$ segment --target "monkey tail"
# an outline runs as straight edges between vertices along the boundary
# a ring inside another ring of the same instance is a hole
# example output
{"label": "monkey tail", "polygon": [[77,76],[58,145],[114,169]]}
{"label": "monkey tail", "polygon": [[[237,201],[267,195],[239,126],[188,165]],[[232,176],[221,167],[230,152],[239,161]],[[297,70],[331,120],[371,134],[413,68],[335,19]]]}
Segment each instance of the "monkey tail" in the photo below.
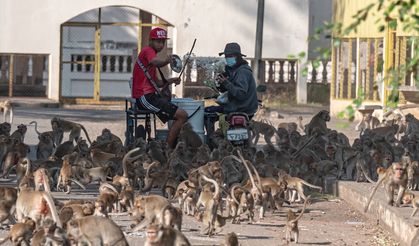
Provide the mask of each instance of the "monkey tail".
{"label": "monkey tail", "polygon": [[46,175],[45,171],[42,172],[43,180],[43,185],[46,192],[50,193],[51,191],[48,179],[50,178]]}
{"label": "monkey tail", "polygon": [[319,189],[320,191],[320,192],[324,189],[322,187],[311,184],[302,179],[301,178],[301,183],[303,183],[303,184],[312,188]]}
{"label": "monkey tail", "polygon": [[31,160],[30,162],[29,158],[25,157],[22,162],[26,161],[27,165],[26,163],[26,170],[25,175],[30,175],[31,169]]}
{"label": "monkey tail", "polygon": [[87,131],[84,126],[80,124],[81,129],[83,130],[90,145],[92,144],[92,142],[89,136]]}
{"label": "monkey tail", "polygon": [[86,188],[82,183],[75,179],[71,178],[69,178],[69,180],[75,183],[81,188],[84,190],[86,190]]}
{"label": "monkey tail", "polygon": [[365,169],[364,165],[361,164],[360,167],[362,172],[365,177],[370,183],[375,184],[376,182],[371,179],[367,173]]}
{"label": "monkey tail", "polygon": [[[249,176],[249,178],[251,181],[253,188],[254,188],[258,189],[259,193],[260,192],[258,186],[256,186],[253,176],[249,167],[247,164],[246,160],[245,160],[240,151],[237,151],[240,157],[241,161],[245,167],[248,172]],[[262,193],[259,194],[262,195]]]}
{"label": "monkey tail", "polygon": [[249,162],[250,166],[253,170],[253,171],[255,174],[258,181],[258,189],[260,190],[261,194],[263,193],[263,189],[260,176],[257,170],[253,164]]}
{"label": "monkey tail", "polygon": [[307,199],[305,200],[303,208],[299,215],[295,219],[290,221],[290,223],[294,223],[298,221],[303,215],[305,211],[307,204],[311,197],[311,195],[307,196]]}
{"label": "monkey tail", "polygon": [[235,196],[234,192],[236,188],[240,187],[241,189],[240,184],[235,184],[231,187],[230,194],[230,195],[236,204],[239,205],[240,203]]}
{"label": "monkey tail", "polygon": [[123,177],[128,177],[127,162],[129,161],[132,154],[133,153],[139,150],[140,150],[139,146],[138,148],[135,148],[131,150],[127,153],[124,156],[122,162],[123,173]]}
{"label": "monkey tail", "polygon": [[41,135],[41,132],[38,131],[37,124],[38,126],[37,121],[32,121],[28,124],[30,125],[34,124],[35,132],[39,135]]}
{"label": "monkey tail", "polygon": [[366,205],[364,209],[364,212],[367,212],[368,210],[373,197],[376,191],[383,181],[387,178],[388,172],[386,172],[382,177],[382,178],[378,180],[369,197]]}
{"label": "monkey tail", "polygon": [[211,179],[204,175],[202,175],[203,179],[208,182],[212,183],[215,187],[215,191],[213,197],[214,199],[218,199],[218,198],[220,195],[220,188],[218,183],[213,179]]}
{"label": "monkey tail", "polygon": [[146,177],[149,177],[150,168],[151,170],[153,166],[157,165],[157,163],[155,160],[154,162],[150,164],[147,168],[146,173]]}
{"label": "monkey tail", "polygon": [[109,183],[105,183],[105,182],[101,184],[99,188],[100,191],[101,189],[101,187],[105,187],[110,189],[116,193],[119,194],[119,193],[114,186],[110,185]]}
{"label": "monkey tail", "polygon": [[60,218],[59,218],[57,210],[53,201],[53,200],[52,196],[48,193],[46,192],[42,192],[42,196],[48,204],[48,205],[50,208],[51,214],[58,227],[62,228],[62,224]]}

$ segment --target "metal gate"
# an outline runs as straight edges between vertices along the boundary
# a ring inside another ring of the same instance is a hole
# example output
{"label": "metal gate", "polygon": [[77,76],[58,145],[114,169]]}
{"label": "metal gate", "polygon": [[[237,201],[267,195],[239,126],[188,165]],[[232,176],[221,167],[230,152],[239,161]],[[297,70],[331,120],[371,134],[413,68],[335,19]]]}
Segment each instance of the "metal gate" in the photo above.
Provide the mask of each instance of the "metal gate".
{"label": "metal gate", "polygon": [[48,75],[49,75],[48,68],[48,60],[49,56],[44,54],[24,54],[0,53],[0,96],[6,96],[11,97],[15,96],[22,97],[47,97]]}
{"label": "metal gate", "polygon": [[109,6],[88,11],[75,17],[61,25],[61,51],[60,100],[65,103],[85,103],[89,104],[100,103],[114,103],[130,95],[130,87],[128,82],[132,75],[132,71],[138,52],[148,39],[148,32],[154,26],[169,27],[168,23],[151,14],[132,7],[114,6]]}

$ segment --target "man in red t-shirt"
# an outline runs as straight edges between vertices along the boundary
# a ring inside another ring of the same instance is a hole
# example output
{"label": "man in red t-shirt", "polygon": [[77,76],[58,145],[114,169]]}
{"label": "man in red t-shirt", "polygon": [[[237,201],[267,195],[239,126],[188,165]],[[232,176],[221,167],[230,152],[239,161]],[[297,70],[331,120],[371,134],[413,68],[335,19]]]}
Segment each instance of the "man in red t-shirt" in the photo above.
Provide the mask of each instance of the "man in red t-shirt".
{"label": "man in red t-shirt", "polygon": [[[139,108],[146,109],[155,112],[160,119],[165,123],[169,120],[174,120],[172,126],[169,131],[167,142],[170,147],[174,149],[176,140],[180,132],[182,125],[187,121],[188,115],[184,110],[178,108],[168,100],[160,96],[156,89],[146,76],[144,72],[139,65],[137,61],[134,66],[133,74],[132,97],[136,98]],[[162,87],[168,84],[180,84],[180,78],[171,78],[164,81],[157,79],[157,69],[167,65],[171,62],[172,58],[170,55],[163,59],[157,57],[157,53],[163,50],[167,37],[167,32],[161,28],[155,28],[150,31],[149,38],[149,45],[144,47],[141,51],[138,58],[147,70],[151,77],[158,87]]]}

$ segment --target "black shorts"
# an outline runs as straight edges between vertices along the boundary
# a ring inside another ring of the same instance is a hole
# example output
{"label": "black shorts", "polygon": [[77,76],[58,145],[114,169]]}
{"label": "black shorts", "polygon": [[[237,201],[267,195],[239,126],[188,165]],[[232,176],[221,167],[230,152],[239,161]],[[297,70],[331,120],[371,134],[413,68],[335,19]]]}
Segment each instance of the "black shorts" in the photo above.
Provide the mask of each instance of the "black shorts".
{"label": "black shorts", "polygon": [[174,118],[175,113],[178,108],[178,107],[165,99],[161,98],[161,96],[157,94],[153,93],[148,94],[144,95],[137,99],[137,104],[140,110],[141,109],[146,109],[155,112],[156,114],[163,123],[165,123],[169,120],[173,120]]}

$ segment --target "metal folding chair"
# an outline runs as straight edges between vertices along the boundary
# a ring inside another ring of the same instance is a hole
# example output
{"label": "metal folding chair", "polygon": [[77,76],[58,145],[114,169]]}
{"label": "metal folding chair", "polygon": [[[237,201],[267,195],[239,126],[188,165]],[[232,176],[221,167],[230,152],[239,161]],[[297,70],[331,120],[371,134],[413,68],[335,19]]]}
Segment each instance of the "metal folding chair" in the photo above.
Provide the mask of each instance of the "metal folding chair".
{"label": "metal folding chair", "polygon": [[[156,132],[156,115],[154,112],[147,109],[142,109],[140,105],[138,105],[135,98],[130,97],[126,97],[125,102],[126,123],[125,140],[125,146],[133,143],[139,137],[138,125],[138,121],[144,120],[145,140],[150,141],[153,139],[152,134],[152,128],[154,131],[154,139]],[[132,80],[129,81],[130,88],[132,91]],[[151,118],[153,118],[153,123],[151,119]]]}

